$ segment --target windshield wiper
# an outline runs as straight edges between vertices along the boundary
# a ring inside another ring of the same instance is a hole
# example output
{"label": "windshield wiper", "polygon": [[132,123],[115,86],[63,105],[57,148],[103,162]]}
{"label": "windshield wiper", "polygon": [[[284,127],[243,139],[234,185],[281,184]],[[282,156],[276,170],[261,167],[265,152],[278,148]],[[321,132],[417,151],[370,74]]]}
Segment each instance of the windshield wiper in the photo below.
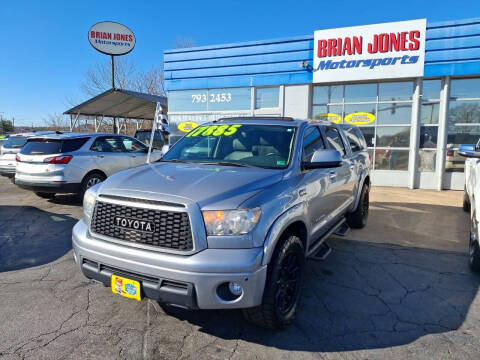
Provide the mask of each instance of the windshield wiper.
{"label": "windshield wiper", "polygon": [[166,160],[164,159],[160,159],[156,161],[159,162],[165,162],[182,163],[189,163],[188,161],[177,159]]}
{"label": "windshield wiper", "polygon": [[231,162],[221,161],[219,162],[199,162],[200,164],[209,165],[214,165],[227,166],[246,167],[250,168],[255,167],[255,166],[244,164]]}

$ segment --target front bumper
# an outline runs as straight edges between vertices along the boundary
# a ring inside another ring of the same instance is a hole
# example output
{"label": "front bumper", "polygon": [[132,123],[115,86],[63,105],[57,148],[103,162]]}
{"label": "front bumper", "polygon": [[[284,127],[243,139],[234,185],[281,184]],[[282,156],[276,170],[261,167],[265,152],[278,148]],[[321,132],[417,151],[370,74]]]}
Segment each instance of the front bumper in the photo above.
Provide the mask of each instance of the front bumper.
{"label": "front bumper", "polygon": [[[144,295],[155,300],[188,308],[213,309],[245,308],[257,306],[261,303],[265,284],[267,267],[261,264],[263,256],[263,248],[237,249],[206,249],[190,256],[170,254],[128,246],[97,239],[91,236],[85,223],[82,219],[73,227],[72,240],[76,262],[86,277],[95,279],[109,286],[110,282],[110,275],[115,274],[132,278],[141,282]],[[244,292],[237,299],[230,301],[223,300],[217,293],[218,287],[223,284],[234,281],[242,286]],[[177,284],[173,290],[171,286],[172,282]]]}
{"label": "front bumper", "polygon": [[29,190],[36,192],[55,193],[78,193],[80,188],[80,183],[65,183],[43,182],[45,183],[27,181],[15,178],[15,184],[24,189]]}

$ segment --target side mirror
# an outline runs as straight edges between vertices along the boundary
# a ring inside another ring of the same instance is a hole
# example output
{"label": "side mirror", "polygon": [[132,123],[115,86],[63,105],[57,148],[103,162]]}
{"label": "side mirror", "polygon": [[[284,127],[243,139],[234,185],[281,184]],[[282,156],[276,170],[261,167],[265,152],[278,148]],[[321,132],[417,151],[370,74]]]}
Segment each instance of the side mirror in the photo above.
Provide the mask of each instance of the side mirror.
{"label": "side mirror", "polygon": [[464,144],[460,145],[458,152],[459,155],[470,158],[480,158],[480,151],[477,151],[476,146],[473,144]]}
{"label": "side mirror", "polygon": [[312,169],[329,168],[334,168],[342,166],[342,156],[340,152],[336,150],[328,149],[323,149],[319,150],[316,150],[313,155],[310,161],[306,162],[302,162],[302,168],[308,170]]}
{"label": "side mirror", "polygon": [[161,152],[162,150],[162,156],[166,154],[167,153],[169,149],[169,145],[165,145],[163,146]]}

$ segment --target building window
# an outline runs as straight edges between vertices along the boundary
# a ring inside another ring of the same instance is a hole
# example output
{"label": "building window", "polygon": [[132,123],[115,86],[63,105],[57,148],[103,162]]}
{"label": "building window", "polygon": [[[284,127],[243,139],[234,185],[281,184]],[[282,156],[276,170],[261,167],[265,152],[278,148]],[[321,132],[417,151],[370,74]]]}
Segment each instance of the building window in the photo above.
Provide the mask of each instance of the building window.
{"label": "building window", "polygon": [[168,102],[169,112],[190,112],[227,111],[250,110],[251,104],[251,91],[249,87],[243,88],[231,88],[209,89],[174,91],[170,91],[168,95]]}
{"label": "building window", "polygon": [[357,125],[365,137],[374,169],[383,170],[408,170],[408,163],[410,139],[412,99],[414,87],[411,81],[397,82],[356,84],[328,86],[314,86],[312,101],[312,118],[342,123]]}
{"label": "building window", "polygon": [[445,171],[450,172],[464,172],[464,167],[465,159],[458,154],[458,148],[460,144],[476,144],[480,137],[480,78],[472,79],[451,79],[451,88],[447,129],[447,149],[446,156]]}
{"label": "building window", "polygon": [[275,108],[279,106],[279,87],[269,87],[267,88],[256,88],[255,90],[256,94],[255,109],[270,108]]}
{"label": "building window", "polygon": [[422,172],[434,172],[436,168],[436,152],[437,144],[440,100],[441,80],[437,79],[431,80],[423,80],[422,89],[422,96],[420,114],[420,121],[421,125],[420,130],[420,136],[419,151],[418,155],[419,159],[417,166],[417,171]]}

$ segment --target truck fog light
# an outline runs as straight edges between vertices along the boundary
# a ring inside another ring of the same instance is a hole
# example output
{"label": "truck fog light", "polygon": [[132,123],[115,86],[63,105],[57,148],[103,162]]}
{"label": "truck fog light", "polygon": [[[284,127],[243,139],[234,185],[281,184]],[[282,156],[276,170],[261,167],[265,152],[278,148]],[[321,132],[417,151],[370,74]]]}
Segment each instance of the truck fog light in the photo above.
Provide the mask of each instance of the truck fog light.
{"label": "truck fog light", "polygon": [[241,285],[236,282],[229,282],[229,289],[232,294],[236,296],[240,296],[242,294],[243,290],[241,286]]}

